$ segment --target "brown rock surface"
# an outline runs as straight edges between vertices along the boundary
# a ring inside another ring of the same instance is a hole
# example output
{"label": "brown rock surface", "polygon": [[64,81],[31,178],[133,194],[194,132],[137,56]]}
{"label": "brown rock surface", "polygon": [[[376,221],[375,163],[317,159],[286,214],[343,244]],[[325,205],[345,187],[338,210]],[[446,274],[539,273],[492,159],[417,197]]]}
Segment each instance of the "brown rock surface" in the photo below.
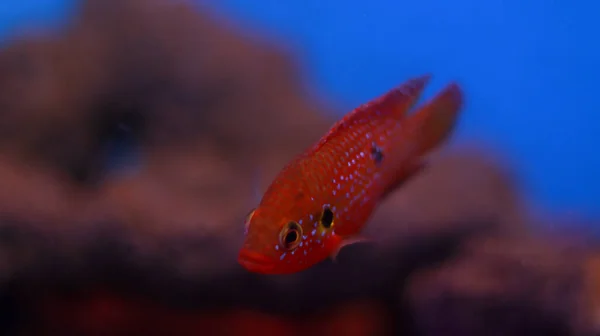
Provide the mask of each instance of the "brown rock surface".
{"label": "brown rock surface", "polygon": [[[459,335],[480,335],[484,334],[501,335],[566,335],[590,323],[586,298],[582,290],[584,274],[583,264],[584,256],[581,252],[570,249],[554,239],[542,240],[531,237],[488,237],[467,243],[453,261],[436,268],[419,272],[411,276],[409,289],[411,305],[419,318],[417,322],[425,335],[437,335],[443,332]],[[433,319],[437,323],[429,323]]]}

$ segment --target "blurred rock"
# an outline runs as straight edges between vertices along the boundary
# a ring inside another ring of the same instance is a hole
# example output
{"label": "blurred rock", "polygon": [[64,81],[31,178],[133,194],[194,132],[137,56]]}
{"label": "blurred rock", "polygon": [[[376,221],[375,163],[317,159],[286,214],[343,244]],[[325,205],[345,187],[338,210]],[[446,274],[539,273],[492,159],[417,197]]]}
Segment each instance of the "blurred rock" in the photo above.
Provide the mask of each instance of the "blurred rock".
{"label": "blurred rock", "polygon": [[[404,183],[400,189],[391,194],[376,213],[373,220],[374,224],[366,228],[366,232],[376,234],[380,231],[391,230],[390,235],[419,236],[426,236],[442,231],[451,232],[457,230],[456,222],[469,222],[490,223],[495,232],[521,232],[527,228],[524,224],[528,219],[512,176],[496,159],[480,150],[466,148],[445,153],[434,153],[428,161],[428,165],[423,172],[411,180]],[[394,218],[392,228],[382,227],[379,223],[390,223],[390,218]],[[397,222],[413,223],[408,226]]]}
{"label": "blurred rock", "polygon": [[160,1],[107,1],[91,0],[83,3],[80,16],[59,36],[17,41],[0,52],[0,150],[16,153],[34,162],[58,167],[77,181],[95,182],[104,174],[107,142],[121,128],[129,129],[143,146],[170,151],[172,147],[193,146],[199,142],[215,146],[240,162],[255,164],[252,159],[268,150],[280,153],[315,140],[325,131],[330,122],[324,121],[314,103],[307,101],[293,64],[283,51],[266,42],[248,41],[235,32],[220,25],[211,16],[201,14],[185,1],[176,4]]}
{"label": "blurred rock", "polygon": [[411,276],[407,291],[419,328],[419,333],[423,335],[438,335],[442,333],[461,335],[556,335],[587,334],[590,330],[590,318],[585,289],[583,263],[585,255],[580,251],[570,249],[559,241],[529,237],[509,238],[486,238],[473,241],[463,246],[461,253],[454,260],[436,268],[422,271]]}

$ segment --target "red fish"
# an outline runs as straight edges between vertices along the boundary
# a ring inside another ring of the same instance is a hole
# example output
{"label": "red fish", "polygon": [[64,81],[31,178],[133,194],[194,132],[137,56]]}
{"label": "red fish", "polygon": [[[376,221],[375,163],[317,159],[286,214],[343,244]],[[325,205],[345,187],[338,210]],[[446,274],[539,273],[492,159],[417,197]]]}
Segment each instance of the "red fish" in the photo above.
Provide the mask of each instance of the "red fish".
{"label": "red fish", "polygon": [[413,114],[407,115],[408,111],[418,100],[430,77],[426,75],[411,79],[384,95],[355,109],[335,124],[320,141],[286,165],[265,192],[259,205],[246,218],[246,236],[238,258],[239,263],[249,271],[264,274],[286,274],[302,271],[330,257],[334,259],[341,247],[364,239],[359,233],[380,202],[401,183],[420,171],[425,163],[425,156],[448,139],[454,128],[463,100],[463,93],[457,83],[451,83]]}

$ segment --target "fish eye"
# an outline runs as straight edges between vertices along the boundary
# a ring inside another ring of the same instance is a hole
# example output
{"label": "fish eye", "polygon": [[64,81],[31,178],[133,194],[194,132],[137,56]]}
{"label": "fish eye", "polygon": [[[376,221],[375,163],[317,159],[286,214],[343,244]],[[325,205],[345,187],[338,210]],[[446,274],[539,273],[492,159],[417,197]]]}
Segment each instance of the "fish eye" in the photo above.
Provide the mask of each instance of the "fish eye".
{"label": "fish eye", "polygon": [[291,221],[285,225],[280,233],[280,244],[284,249],[288,250],[292,250],[296,248],[299,244],[301,240],[302,234],[302,228],[297,222]]}
{"label": "fish eye", "polygon": [[245,231],[247,234],[249,227],[249,225],[253,215],[254,215],[256,209],[252,209],[246,216],[244,226],[245,224]]}
{"label": "fish eye", "polygon": [[319,221],[322,226],[326,229],[333,227],[334,223],[334,215],[332,210],[327,206],[325,206],[321,214],[320,221]]}

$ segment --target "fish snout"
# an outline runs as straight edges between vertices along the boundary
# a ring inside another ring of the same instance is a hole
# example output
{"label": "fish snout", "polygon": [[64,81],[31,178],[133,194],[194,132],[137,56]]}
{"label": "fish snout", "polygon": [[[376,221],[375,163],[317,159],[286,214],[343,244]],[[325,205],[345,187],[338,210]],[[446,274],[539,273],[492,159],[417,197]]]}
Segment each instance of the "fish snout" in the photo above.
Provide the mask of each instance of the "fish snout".
{"label": "fish snout", "polygon": [[275,263],[272,259],[265,255],[261,253],[251,250],[247,248],[241,248],[238,258],[238,262],[245,268],[250,272],[267,274],[265,273],[271,273],[275,267]]}

